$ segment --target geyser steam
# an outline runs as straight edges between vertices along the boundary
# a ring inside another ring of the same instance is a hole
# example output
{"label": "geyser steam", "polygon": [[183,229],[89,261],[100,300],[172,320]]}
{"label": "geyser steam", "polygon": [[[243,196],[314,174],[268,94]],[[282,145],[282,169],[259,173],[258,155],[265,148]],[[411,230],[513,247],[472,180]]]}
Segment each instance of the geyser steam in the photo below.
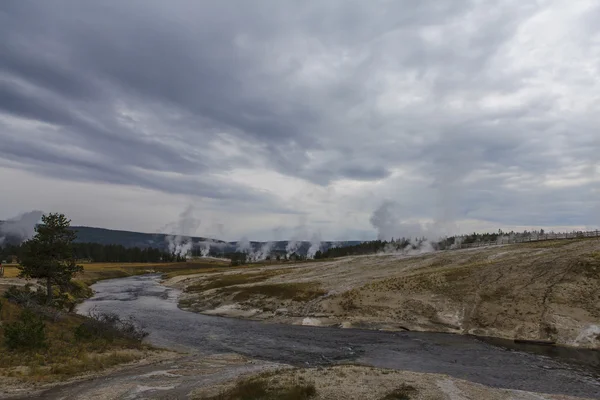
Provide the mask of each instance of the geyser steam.
{"label": "geyser steam", "polygon": [[9,219],[0,223],[0,245],[7,243],[19,244],[33,237],[36,225],[40,222],[43,212],[35,210],[37,211],[31,211]]}

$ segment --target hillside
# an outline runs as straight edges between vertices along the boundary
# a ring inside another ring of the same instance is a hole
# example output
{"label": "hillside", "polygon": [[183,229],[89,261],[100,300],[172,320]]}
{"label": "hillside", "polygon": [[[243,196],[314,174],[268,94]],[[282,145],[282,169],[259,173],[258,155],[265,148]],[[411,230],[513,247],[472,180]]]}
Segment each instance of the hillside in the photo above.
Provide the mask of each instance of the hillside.
{"label": "hillside", "polygon": [[[115,244],[127,247],[136,247],[145,248],[149,247],[163,249],[168,249],[169,235],[160,233],[153,234],[91,227],[80,226],[76,226],[71,228],[76,230],[78,235],[77,242],[86,243]],[[219,240],[201,237],[191,237],[190,240],[194,243],[198,244],[202,242],[210,241],[214,247],[224,252],[235,252],[238,248],[238,242],[227,242]],[[322,249],[325,250],[333,246],[339,247],[353,245],[360,243],[360,241],[328,241],[322,243]],[[285,252],[290,241],[278,241],[273,243],[272,251]],[[298,248],[297,252],[302,255],[306,255],[311,243],[306,241],[302,241],[297,244]],[[253,251],[259,251],[267,242],[252,241],[248,243]]]}
{"label": "hillside", "polygon": [[[154,234],[128,231],[114,230],[101,228],[80,226],[75,226],[71,228],[77,231],[77,242],[87,243],[112,244],[121,245],[127,247],[138,247],[143,248],[150,247],[162,249],[168,247],[167,234],[162,234],[158,233]],[[190,238],[195,242],[205,241],[210,239],[199,237]],[[223,243],[222,241],[215,241]]]}
{"label": "hillside", "polygon": [[600,348],[600,241],[596,239],[554,241],[432,253],[420,256],[378,255],[339,258],[331,261],[236,270],[224,273],[177,278],[167,283],[186,289],[180,303],[182,307],[203,313],[298,324],[402,330],[435,331],[521,339],[551,340],[566,345]]}

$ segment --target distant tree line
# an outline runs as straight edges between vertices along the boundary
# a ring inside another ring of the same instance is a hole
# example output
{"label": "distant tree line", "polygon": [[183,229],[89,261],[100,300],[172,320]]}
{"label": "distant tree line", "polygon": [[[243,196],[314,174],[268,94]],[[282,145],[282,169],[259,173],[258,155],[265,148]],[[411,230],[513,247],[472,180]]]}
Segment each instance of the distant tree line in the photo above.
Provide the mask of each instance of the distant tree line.
{"label": "distant tree line", "polygon": [[500,242],[505,239],[512,238],[530,238],[534,240],[548,233],[542,229],[540,230],[517,232],[512,231],[506,232],[499,230],[495,233],[474,233],[467,235],[454,236],[445,238],[438,241],[429,241],[424,237],[412,239],[403,238],[397,239],[392,238],[390,241],[382,240],[367,241],[359,244],[343,247],[333,247],[323,251],[318,251],[315,255],[315,259],[331,258],[358,255],[374,254],[381,252],[391,252],[415,250],[420,249],[425,242],[434,250],[446,250],[458,247],[459,244],[487,243]]}
{"label": "distant tree line", "polygon": [[402,239],[388,241],[382,240],[367,241],[362,243],[350,246],[340,247],[333,247],[323,251],[320,250],[315,253],[315,259],[331,258],[355,255],[361,255],[372,254],[385,251],[390,251],[388,252],[403,250],[412,243],[407,238],[400,238]]}
{"label": "distant tree line", "polygon": [[[207,255],[211,257],[225,258],[229,258],[230,257],[226,257],[226,253],[223,250],[216,247],[211,247]],[[190,250],[190,255],[193,257],[200,257],[206,255],[205,253],[205,249],[195,246]]]}
{"label": "distant tree line", "polygon": [[[455,248],[460,244],[466,245],[476,243],[483,243],[498,242],[507,238],[530,238],[534,240],[546,234],[545,230],[516,232],[512,231],[506,232],[500,231],[493,233],[474,233],[466,235],[448,237],[435,242],[429,242],[425,237],[408,239],[403,238],[388,240],[373,240],[350,246],[340,247],[332,247],[326,250],[320,250],[316,252],[314,259],[323,259],[355,255],[363,255],[384,252],[393,252],[419,249],[425,241],[434,250],[445,250]],[[179,256],[160,249],[151,248],[125,247],[121,245],[107,245],[95,243],[73,243],[73,254],[77,260],[89,260],[93,262],[178,262],[185,261],[185,257]],[[254,261],[249,254],[242,252],[226,252],[213,246],[207,254],[212,257],[228,258],[232,261],[232,265],[243,265]],[[0,261],[11,261],[12,256],[20,256],[22,251],[20,245],[4,243],[4,246],[0,247]],[[275,250],[267,257],[267,260],[286,261],[291,260],[300,261],[306,259],[302,254],[294,253],[288,256],[285,251]],[[200,257],[204,249],[195,246],[191,251],[191,256]]]}
{"label": "distant tree line", "polygon": [[[106,245],[95,243],[72,243],[72,255],[77,260],[88,260],[91,262],[121,262],[125,263],[132,262],[146,263],[167,262],[180,262],[185,261],[184,257],[158,249],[152,248],[125,247],[121,245]],[[0,248],[0,261],[5,260],[10,262],[13,255],[20,259],[23,253],[23,245],[6,245]]]}
{"label": "distant tree line", "polygon": [[280,261],[284,262],[291,261],[303,261],[307,259],[307,257],[303,255],[299,254],[295,252],[288,255],[285,251],[273,251],[263,260],[258,260],[254,258],[250,254],[243,252],[221,253],[220,257],[231,259],[231,266],[243,265],[259,261],[261,262],[264,261],[275,261],[279,262]]}
{"label": "distant tree line", "polygon": [[95,243],[73,243],[73,251],[75,258],[83,260],[89,260],[95,262],[138,262],[142,263],[153,262],[180,262],[185,261],[185,257],[154,248],[125,247],[121,245],[106,245]]}

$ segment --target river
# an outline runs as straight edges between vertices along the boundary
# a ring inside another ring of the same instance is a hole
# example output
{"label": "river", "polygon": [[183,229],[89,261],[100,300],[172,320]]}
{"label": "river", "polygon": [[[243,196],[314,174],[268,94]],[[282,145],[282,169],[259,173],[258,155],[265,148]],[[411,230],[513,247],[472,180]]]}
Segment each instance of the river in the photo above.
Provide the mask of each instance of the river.
{"label": "river", "polygon": [[528,391],[600,398],[600,351],[515,345],[510,342],[495,341],[491,344],[480,338],[437,333],[394,332],[283,325],[210,316],[180,310],[177,306],[179,291],[160,284],[160,275],[145,275],[134,277],[102,281],[92,286],[96,294],[80,306],[78,312],[85,314],[92,309],[102,312],[113,312],[125,317],[133,316],[150,333],[148,341],[158,346],[187,350],[207,354],[233,352],[255,358],[300,366],[322,365],[345,361],[351,361],[372,366],[431,373],[439,373],[495,387]]}

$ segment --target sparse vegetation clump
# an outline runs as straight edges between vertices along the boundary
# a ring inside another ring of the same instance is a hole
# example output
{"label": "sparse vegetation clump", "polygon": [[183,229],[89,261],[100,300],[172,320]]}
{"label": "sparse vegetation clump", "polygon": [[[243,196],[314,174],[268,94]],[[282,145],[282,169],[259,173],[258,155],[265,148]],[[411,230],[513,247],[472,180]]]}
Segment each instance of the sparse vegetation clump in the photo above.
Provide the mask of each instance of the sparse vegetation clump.
{"label": "sparse vegetation clump", "polygon": [[357,310],[359,308],[356,302],[356,298],[357,296],[355,292],[353,291],[347,291],[343,293],[341,297],[340,306],[344,311],[348,312]]}
{"label": "sparse vegetation clump", "polygon": [[141,342],[148,334],[132,317],[128,319],[124,319],[113,313],[102,313],[92,309],[88,315],[89,318],[85,319],[74,331],[76,340],[95,340],[99,338],[103,339],[109,342],[113,342],[117,339],[121,338],[137,342]]}
{"label": "sparse vegetation clump", "polygon": [[25,308],[21,313],[18,320],[3,327],[6,346],[11,350],[20,349],[40,349],[47,346],[46,337],[45,324],[41,317],[35,314],[32,310]]}
{"label": "sparse vegetation clump", "polygon": [[101,335],[90,335],[84,340],[77,337],[76,332],[79,327],[88,321],[85,317],[69,313],[65,313],[55,320],[40,314],[38,309],[26,309],[12,302],[2,301],[3,306],[0,312],[0,339],[0,377],[11,377],[30,382],[49,382],[63,379],[90,371],[97,371],[118,364],[136,359],[143,356],[143,352],[150,349],[138,340],[127,335],[119,335],[109,339]]}
{"label": "sparse vegetation clump", "polygon": [[196,292],[244,284],[256,283],[264,281],[277,274],[272,272],[268,272],[266,273],[230,274],[222,275],[218,276],[218,277],[189,286],[186,289],[187,292]]}
{"label": "sparse vegetation clump", "polygon": [[326,291],[322,290],[317,283],[309,282],[301,282],[297,283],[265,284],[243,287],[228,287],[220,289],[222,294],[234,294],[233,301],[245,301],[250,299],[254,296],[262,296],[274,298],[282,300],[291,300],[301,302],[309,301],[325,295]]}
{"label": "sparse vegetation clump", "polygon": [[40,294],[36,291],[32,291],[32,286],[29,284],[22,287],[15,286],[11,286],[5,291],[4,296],[7,300],[15,304],[25,307],[29,307],[35,304],[39,304],[40,300],[45,302],[45,296],[46,295],[42,294],[43,298],[40,298]]}
{"label": "sparse vegetation clump", "polygon": [[317,393],[315,386],[309,383],[299,383],[295,382],[282,385],[275,385],[271,384],[265,379],[258,378],[241,381],[231,388],[222,392],[215,396],[200,398],[203,400],[308,400],[315,397]]}
{"label": "sparse vegetation clump", "polygon": [[401,386],[389,393],[382,397],[380,400],[409,400],[413,398],[412,396],[417,393],[417,389],[410,385],[406,384],[402,384]]}
{"label": "sparse vegetation clump", "polygon": [[76,264],[72,247],[76,233],[69,228],[69,221],[63,214],[49,214],[42,217],[42,223],[36,227],[36,235],[22,246],[21,264],[16,266],[21,277],[39,279],[43,285],[31,284],[21,287],[11,286],[2,295],[6,300],[0,301],[0,377],[12,377],[20,380],[40,382],[58,380],[89,371],[95,371],[141,357],[142,351],[150,349],[140,343],[147,334],[131,320],[124,320],[115,315],[96,313],[88,318],[71,313],[78,301],[92,294],[86,282],[70,280],[74,275],[82,272],[82,267]]}

